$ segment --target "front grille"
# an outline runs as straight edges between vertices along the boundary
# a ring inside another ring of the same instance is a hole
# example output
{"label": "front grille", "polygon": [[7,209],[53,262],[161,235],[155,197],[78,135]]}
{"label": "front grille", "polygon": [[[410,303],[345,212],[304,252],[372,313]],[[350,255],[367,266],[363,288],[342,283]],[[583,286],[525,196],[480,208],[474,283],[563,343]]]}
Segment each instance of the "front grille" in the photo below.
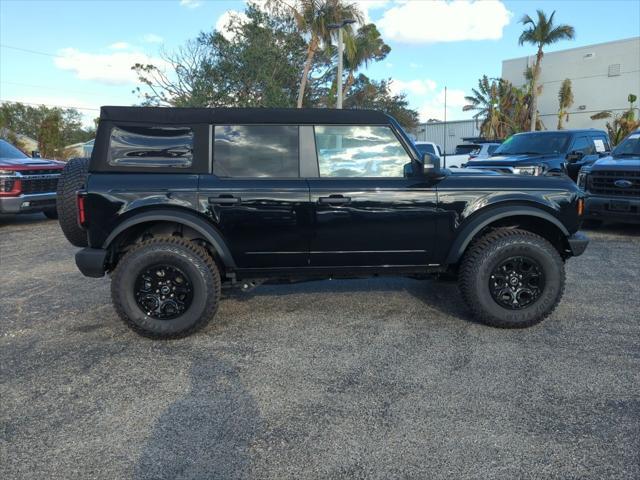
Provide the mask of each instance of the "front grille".
{"label": "front grille", "polygon": [[23,194],[34,194],[56,192],[58,180],[58,176],[52,176],[52,178],[44,178],[34,179],[22,178],[21,180],[22,186],[21,190]]}
{"label": "front grille", "polygon": [[[602,171],[598,170],[593,172],[589,175],[589,179],[588,192],[599,195],[635,197],[640,197],[640,171]],[[633,184],[628,187],[621,187],[614,185],[617,180],[626,180]]]}
{"label": "front grille", "polygon": [[63,169],[30,169],[28,170],[17,170],[18,173],[24,176],[56,175],[60,175]]}

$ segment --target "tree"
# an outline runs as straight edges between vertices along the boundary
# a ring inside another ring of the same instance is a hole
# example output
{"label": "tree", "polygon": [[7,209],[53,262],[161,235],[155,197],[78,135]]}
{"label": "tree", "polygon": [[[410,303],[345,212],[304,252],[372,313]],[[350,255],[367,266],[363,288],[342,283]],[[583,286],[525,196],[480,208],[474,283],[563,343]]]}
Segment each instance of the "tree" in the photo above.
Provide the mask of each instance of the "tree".
{"label": "tree", "polygon": [[355,80],[344,100],[344,107],[349,108],[372,109],[382,111],[392,116],[407,130],[412,130],[416,128],[419,122],[419,116],[417,111],[409,108],[405,94],[392,95],[389,88],[390,80],[375,81],[360,73]]}
{"label": "tree", "polygon": [[55,107],[47,107],[43,105],[36,107],[16,102],[5,102],[0,105],[0,128],[14,133],[28,136],[38,140],[40,144],[40,155],[63,159],[64,155],[59,144],[66,145],[87,141],[95,137],[95,128],[83,128],[82,123],[82,116],[75,108],[66,109]]}
{"label": "tree", "polygon": [[537,10],[537,22],[533,20],[530,16],[525,14],[520,21],[526,28],[521,34],[519,38],[519,46],[528,43],[537,47],[536,60],[532,71],[531,94],[532,98],[531,105],[531,116],[530,125],[531,131],[535,130],[537,123],[537,84],[540,76],[541,68],[541,62],[544,55],[543,48],[564,39],[573,39],[575,35],[574,27],[565,24],[561,24],[556,26],[553,22],[555,11],[547,18],[546,14],[541,10]]}
{"label": "tree", "polygon": [[381,61],[390,53],[391,47],[384,42],[377,28],[374,24],[369,24],[361,26],[354,36],[348,35],[346,39],[347,48],[345,50],[344,61],[345,69],[348,73],[343,92],[343,98],[346,97],[348,91],[355,81],[355,73],[363,66],[367,67],[371,61]]}
{"label": "tree", "polygon": [[573,105],[574,101],[574,96],[573,96],[571,80],[566,78],[562,83],[558,93],[559,104],[558,119],[557,129],[559,130],[563,129],[563,121],[569,121],[569,116],[568,109]]}
{"label": "tree", "polygon": [[635,103],[637,99],[637,96],[633,94],[629,94],[627,99],[629,103],[629,108],[621,114],[615,115],[610,111],[602,111],[589,117],[593,120],[608,118],[613,117],[613,122],[606,122],[606,127],[611,142],[614,146],[621,142],[626,136],[640,127],[640,120],[636,119],[636,110]]}
{"label": "tree", "polygon": [[306,47],[306,42],[299,32],[293,18],[273,12],[267,12],[250,4],[245,11],[246,18],[233,18],[227,28],[227,37],[220,32],[203,33],[173,54],[162,54],[168,69],[152,65],[133,65],[143,86],[136,89],[145,105],[155,105],[221,107],[285,107],[294,106],[299,79],[299,73],[302,69]]}
{"label": "tree", "polygon": [[[363,16],[356,4],[347,4],[340,0],[298,0],[297,5],[290,5],[283,2],[290,10],[301,32],[310,36],[296,103],[298,108],[302,108],[307,83],[316,53],[322,44],[332,44],[332,32],[328,25],[335,23],[339,23],[346,19],[354,19],[362,24]],[[348,34],[352,34],[351,24],[343,27]]]}

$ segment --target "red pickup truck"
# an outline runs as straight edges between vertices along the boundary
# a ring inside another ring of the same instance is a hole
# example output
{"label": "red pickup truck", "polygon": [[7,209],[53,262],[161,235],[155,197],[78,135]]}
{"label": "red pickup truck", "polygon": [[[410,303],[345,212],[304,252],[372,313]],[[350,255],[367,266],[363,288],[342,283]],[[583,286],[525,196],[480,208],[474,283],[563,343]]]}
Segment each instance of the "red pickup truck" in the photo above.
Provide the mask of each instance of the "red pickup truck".
{"label": "red pickup truck", "polygon": [[0,139],[0,214],[9,214],[42,212],[49,218],[57,218],[56,207],[56,193],[58,180],[65,164],[59,161],[34,158],[28,156],[5,140]]}

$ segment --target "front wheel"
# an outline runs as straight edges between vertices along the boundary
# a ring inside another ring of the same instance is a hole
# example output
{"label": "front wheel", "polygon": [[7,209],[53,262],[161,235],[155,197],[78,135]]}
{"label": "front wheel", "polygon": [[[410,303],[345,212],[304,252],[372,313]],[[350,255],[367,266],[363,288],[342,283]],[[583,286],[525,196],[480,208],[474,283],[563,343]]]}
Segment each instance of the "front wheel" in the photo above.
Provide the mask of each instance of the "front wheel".
{"label": "front wheel", "polygon": [[558,252],[546,239],[527,231],[515,229],[500,229],[483,236],[473,244],[464,256],[461,267],[459,284],[462,295],[475,317],[488,325],[505,328],[523,328],[539,323],[553,311],[562,297],[565,281],[564,263]]}
{"label": "front wheel", "polygon": [[111,286],[112,298],[116,311],[124,322],[139,334],[153,338],[177,338],[186,336],[198,330],[208,323],[215,314],[220,298],[220,276],[216,265],[206,249],[192,242],[179,237],[156,237],[142,242],[133,247],[119,262],[113,274]]}

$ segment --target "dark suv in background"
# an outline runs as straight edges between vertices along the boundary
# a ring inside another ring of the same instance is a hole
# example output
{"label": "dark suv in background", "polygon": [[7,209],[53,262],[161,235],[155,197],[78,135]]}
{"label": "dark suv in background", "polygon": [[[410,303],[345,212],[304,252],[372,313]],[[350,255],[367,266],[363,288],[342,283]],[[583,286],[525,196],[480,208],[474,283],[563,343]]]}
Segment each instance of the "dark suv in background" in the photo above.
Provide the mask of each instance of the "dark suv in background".
{"label": "dark suv in background", "polygon": [[0,139],[0,213],[5,214],[31,213],[42,212],[49,218],[57,218],[56,207],[56,192],[58,180],[64,166],[63,162],[38,158],[31,158],[5,140]]}
{"label": "dark suv in background", "polygon": [[585,218],[592,222],[612,221],[634,223],[640,223],[640,129],[632,133],[613,150],[610,156],[598,160],[593,164],[582,169],[578,177],[578,186],[584,190],[587,194]]}
{"label": "dark suv in background", "polygon": [[575,181],[581,168],[594,162],[598,159],[609,154],[610,146],[608,136],[604,131],[592,129],[580,130],[541,131],[514,134],[506,140],[486,159],[472,159],[465,165],[470,168],[494,170],[503,173],[510,173],[532,175],[566,174]]}
{"label": "dark suv in background", "polygon": [[478,320],[497,327],[526,327],[541,321],[554,310],[564,292],[564,261],[583,252],[589,241],[578,231],[583,203],[582,192],[565,176],[543,177],[452,172],[439,168],[439,159],[428,154],[421,155],[394,119],[380,112],[363,110],[263,109],[202,109],[103,107],[91,160],[72,160],[65,168],[59,191],[60,223],[69,241],[84,248],[75,255],[78,268],[87,276],[98,277],[110,272],[113,304],[122,319],[137,332],[154,338],[185,336],[206,324],[216,313],[222,284],[248,287],[253,284],[343,277],[457,275],[462,297]]}

